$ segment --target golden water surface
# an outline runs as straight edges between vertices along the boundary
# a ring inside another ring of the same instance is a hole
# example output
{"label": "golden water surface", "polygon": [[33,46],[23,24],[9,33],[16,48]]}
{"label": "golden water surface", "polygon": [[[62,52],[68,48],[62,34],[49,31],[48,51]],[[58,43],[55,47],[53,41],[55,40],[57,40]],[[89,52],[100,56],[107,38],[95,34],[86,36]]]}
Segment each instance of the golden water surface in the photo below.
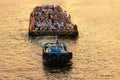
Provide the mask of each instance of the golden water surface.
{"label": "golden water surface", "polygon": [[[0,0],[0,80],[120,80],[120,0]],[[69,50],[73,52],[73,56],[72,63],[70,66],[55,67],[46,66],[43,62],[41,55],[42,49],[42,44],[46,42],[51,42],[55,40],[55,38],[51,37],[47,37],[30,39],[28,36],[29,16],[30,13],[34,7],[38,5],[42,5],[43,4],[54,4],[59,5],[65,10],[69,13],[71,14],[73,23],[78,25],[79,32],[79,36],[78,39],[74,40],[68,39],[60,39],[60,41],[65,42],[67,45]]]}

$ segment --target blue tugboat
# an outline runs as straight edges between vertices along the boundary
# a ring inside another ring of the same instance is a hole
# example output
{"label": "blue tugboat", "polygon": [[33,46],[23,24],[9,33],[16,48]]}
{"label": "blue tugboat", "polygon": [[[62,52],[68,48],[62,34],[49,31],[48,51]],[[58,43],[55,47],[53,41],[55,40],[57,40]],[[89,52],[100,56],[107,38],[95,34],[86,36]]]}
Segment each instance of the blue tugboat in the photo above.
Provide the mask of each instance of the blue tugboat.
{"label": "blue tugboat", "polygon": [[66,47],[65,43],[62,43],[58,42],[58,41],[57,39],[56,43],[48,43],[44,44],[43,49],[42,57],[44,61],[50,62],[54,62],[52,63],[56,62],[60,62],[64,63],[69,62],[72,58],[72,52],[68,52]]}

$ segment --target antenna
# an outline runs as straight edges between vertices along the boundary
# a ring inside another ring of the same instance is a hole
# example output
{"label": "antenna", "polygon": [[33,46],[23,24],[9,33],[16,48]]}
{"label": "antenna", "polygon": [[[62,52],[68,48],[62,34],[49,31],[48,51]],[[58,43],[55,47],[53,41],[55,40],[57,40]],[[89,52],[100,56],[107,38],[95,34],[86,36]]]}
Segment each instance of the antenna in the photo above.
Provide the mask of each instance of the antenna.
{"label": "antenna", "polygon": [[57,38],[57,34],[56,36],[56,41],[57,45],[59,42]]}
{"label": "antenna", "polygon": [[56,42],[58,39],[57,38],[57,34],[56,37]]}

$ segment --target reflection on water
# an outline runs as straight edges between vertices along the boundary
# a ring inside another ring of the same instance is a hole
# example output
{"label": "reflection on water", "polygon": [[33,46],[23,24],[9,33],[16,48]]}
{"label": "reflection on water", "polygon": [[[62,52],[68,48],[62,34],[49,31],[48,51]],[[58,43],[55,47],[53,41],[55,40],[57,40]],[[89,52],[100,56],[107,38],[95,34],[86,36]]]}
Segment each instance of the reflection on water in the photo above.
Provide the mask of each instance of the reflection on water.
{"label": "reflection on water", "polygon": [[43,68],[45,72],[46,76],[46,79],[53,79],[54,80],[61,79],[61,77],[63,77],[62,80],[69,79],[70,78],[69,75],[72,69],[72,62],[70,62],[66,64],[56,64],[58,63],[54,64],[50,64],[43,61]]}
{"label": "reflection on water", "polygon": [[64,64],[59,64],[57,63],[51,64],[43,61],[43,65],[45,72],[54,73],[68,73],[72,68],[72,62],[71,62]]}

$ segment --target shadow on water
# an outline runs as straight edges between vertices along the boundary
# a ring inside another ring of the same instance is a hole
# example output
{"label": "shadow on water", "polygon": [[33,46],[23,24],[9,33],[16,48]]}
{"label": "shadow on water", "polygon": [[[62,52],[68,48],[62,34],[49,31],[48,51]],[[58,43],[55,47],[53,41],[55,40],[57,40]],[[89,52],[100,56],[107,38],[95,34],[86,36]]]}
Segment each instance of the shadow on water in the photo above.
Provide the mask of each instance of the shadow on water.
{"label": "shadow on water", "polygon": [[72,62],[70,62],[66,64],[57,64],[59,63],[54,64],[50,64],[46,62],[43,61],[43,68],[45,75],[46,80],[61,80],[62,77],[62,80],[69,80],[69,76],[71,71],[72,71]]}
{"label": "shadow on water", "polygon": [[72,65],[73,63],[71,61],[67,63],[61,64],[63,63],[48,63],[44,61],[43,60],[43,64],[44,70],[45,72],[54,73],[67,73],[71,71],[72,69]]}

